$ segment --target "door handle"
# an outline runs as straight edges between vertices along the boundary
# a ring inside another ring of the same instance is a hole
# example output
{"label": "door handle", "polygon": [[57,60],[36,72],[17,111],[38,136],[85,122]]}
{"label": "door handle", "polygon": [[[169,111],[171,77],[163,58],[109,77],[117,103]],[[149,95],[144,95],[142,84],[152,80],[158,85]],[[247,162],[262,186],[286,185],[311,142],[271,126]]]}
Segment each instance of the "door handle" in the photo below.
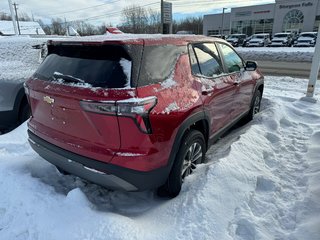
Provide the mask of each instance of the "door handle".
{"label": "door handle", "polygon": [[234,82],[233,85],[235,86],[239,86],[240,82]]}

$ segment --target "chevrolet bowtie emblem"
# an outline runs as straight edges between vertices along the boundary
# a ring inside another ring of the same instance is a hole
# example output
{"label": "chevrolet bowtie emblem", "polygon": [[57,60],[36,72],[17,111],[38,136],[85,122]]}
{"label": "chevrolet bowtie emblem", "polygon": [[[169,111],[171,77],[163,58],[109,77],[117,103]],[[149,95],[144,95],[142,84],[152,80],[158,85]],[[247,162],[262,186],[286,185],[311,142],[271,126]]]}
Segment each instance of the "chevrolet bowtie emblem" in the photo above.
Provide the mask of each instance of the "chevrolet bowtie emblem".
{"label": "chevrolet bowtie emblem", "polygon": [[43,100],[49,104],[53,104],[55,100],[52,98],[48,96],[45,96],[44,98],[43,96]]}

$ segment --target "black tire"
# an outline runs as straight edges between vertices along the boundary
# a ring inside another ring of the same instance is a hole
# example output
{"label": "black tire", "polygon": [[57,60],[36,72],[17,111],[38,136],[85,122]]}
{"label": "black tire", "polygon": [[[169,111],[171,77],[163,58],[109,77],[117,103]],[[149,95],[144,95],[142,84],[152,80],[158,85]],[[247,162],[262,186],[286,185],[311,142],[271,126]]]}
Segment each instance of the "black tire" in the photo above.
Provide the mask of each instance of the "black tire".
{"label": "black tire", "polygon": [[[177,196],[180,192],[183,181],[184,178],[195,170],[196,164],[203,163],[205,159],[206,147],[205,140],[203,135],[200,131],[196,130],[190,130],[184,137],[181,143],[179,150],[177,154],[172,168],[167,181],[164,186],[160,187],[158,190],[158,195],[163,196],[167,196],[172,198]],[[189,163],[187,164],[187,160]],[[194,159],[191,158],[194,157]],[[185,169],[188,168],[188,170]]]}
{"label": "black tire", "polygon": [[262,92],[261,94],[260,90],[257,90],[254,95],[252,101],[251,107],[249,113],[243,118],[243,122],[246,123],[250,122],[254,117],[255,113],[256,115],[260,110],[261,101],[262,97]]}
{"label": "black tire", "polygon": [[27,120],[30,117],[31,113],[30,108],[28,104],[28,103],[23,102],[20,108],[19,115],[19,122],[20,124]]}

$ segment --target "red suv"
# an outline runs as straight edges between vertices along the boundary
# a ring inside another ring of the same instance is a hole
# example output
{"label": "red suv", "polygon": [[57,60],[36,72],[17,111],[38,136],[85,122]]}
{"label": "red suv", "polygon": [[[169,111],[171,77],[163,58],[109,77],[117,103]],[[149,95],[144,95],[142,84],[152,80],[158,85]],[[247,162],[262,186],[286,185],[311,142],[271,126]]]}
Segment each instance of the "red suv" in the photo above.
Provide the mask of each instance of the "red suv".
{"label": "red suv", "polygon": [[204,162],[206,151],[211,144],[240,119],[251,120],[254,114],[258,112],[263,91],[263,77],[258,70],[255,62],[245,62],[227,42],[221,39],[201,36],[119,35],[48,42],[48,55],[37,71],[24,85],[32,111],[32,115],[28,123],[29,143],[38,154],[61,170],[70,173],[112,189],[122,189],[128,191],[138,191],[160,187],[161,192],[173,197],[179,193],[185,177],[193,172],[197,164]]}

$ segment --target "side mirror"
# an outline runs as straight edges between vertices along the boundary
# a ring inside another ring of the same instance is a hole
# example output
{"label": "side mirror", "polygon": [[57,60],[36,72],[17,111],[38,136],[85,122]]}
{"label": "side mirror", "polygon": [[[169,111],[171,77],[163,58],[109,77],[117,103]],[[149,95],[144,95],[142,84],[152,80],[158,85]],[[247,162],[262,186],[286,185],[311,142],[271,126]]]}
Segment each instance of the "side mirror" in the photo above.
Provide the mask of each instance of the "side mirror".
{"label": "side mirror", "polygon": [[257,63],[254,61],[247,61],[245,64],[245,70],[248,71],[255,71],[257,68]]}

